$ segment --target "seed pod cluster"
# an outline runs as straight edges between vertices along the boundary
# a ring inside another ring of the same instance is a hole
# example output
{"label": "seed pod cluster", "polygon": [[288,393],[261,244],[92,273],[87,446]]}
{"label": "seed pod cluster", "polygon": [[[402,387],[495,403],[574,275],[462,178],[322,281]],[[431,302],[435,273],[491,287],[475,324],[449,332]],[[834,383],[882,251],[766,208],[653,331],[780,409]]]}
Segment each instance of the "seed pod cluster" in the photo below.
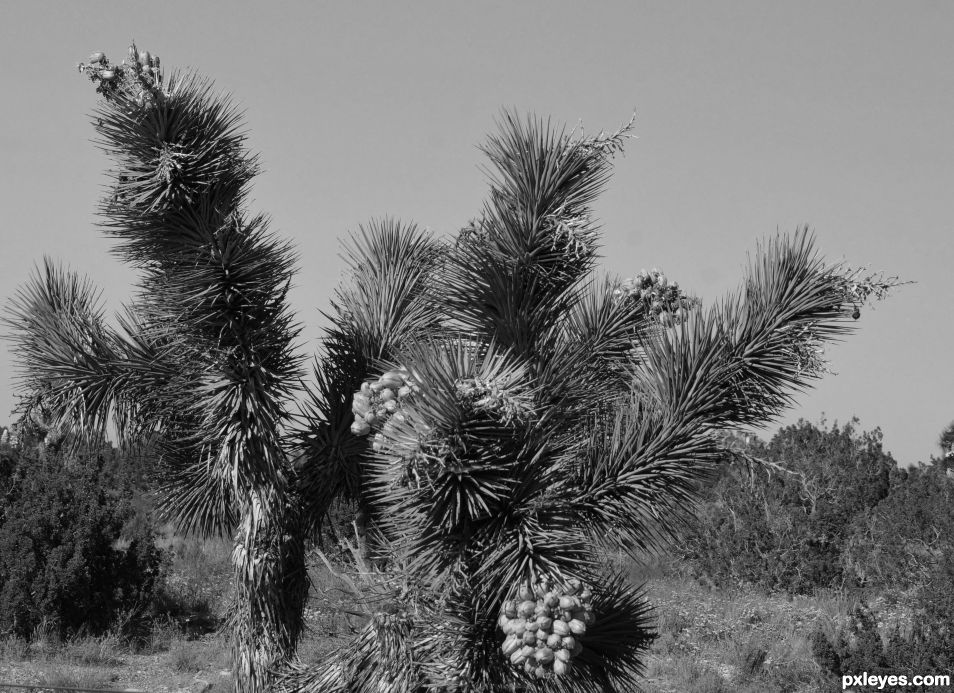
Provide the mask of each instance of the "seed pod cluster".
{"label": "seed pod cluster", "polygon": [[134,44],[129,47],[129,54],[127,60],[123,62],[134,72],[138,75],[143,84],[148,87],[155,86],[161,83],[160,58],[151,54],[149,51],[137,51]]}
{"label": "seed pod cluster", "polygon": [[558,586],[549,581],[542,581],[533,586],[523,585],[518,589],[517,599],[505,601],[497,623],[506,636],[501,649],[513,666],[523,668],[526,673],[538,678],[543,678],[551,674],[558,676],[566,674],[573,660],[582,650],[581,640],[589,626],[595,622],[591,590],[578,580],[572,579],[563,586]]}
{"label": "seed pod cluster", "polygon": [[[352,410],[355,419],[351,426],[351,432],[358,436],[368,435],[374,426],[383,425],[394,415],[399,414],[400,403],[413,393],[420,393],[420,388],[406,368],[386,372],[375,380],[362,383],[361,389],[353,395]],[[373,445],[375,451],[380,451],[383,441],[383,434],[377,433]]]}
{"label": "seed pod cluster", "polygon": [[103,52],[97,51],[90,55],[87,62],[78,64],[79,71],[87,75],[89,79],[97,84],[97,91],[105,95],[111,95],[119,89],[135,100],[140,107],[153,104],[158,96],[158,88],[162,82],[159,57],[153,55],[147,51],[137,51],[135,45],[130,45],[128,57],[119,64],[111,64]]}
{"label": "seed pod cluster", "polygon": [[643,269],[635,277],[626,280],[614,291],[614,295],[641,304],[644,312],[652,319],[664,325],[677,324],[682,321],[689,310],[695,305],[695,301],[684,294],[680,289],[678,283],[671,281],[657,269],[648,270]]}
{"label": "seed pod cluster", "polygon": [[88,57],[87,62],[77,64],[78,71],[88,76],[90,80],[97,84],[97,91],[105,93],[114,89],[119,76],[119,72],[116,67],[111,66],[105,53],[98,51],[93,53]]}

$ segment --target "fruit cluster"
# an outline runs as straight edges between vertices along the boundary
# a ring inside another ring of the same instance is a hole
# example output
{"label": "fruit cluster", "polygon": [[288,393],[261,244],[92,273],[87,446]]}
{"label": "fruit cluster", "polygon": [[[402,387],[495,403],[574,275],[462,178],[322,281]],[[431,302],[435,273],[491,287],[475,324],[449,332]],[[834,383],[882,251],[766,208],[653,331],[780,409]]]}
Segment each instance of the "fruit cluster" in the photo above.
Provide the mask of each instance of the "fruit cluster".
{"label": "fruit cluster", "polygon": [[109,95],[122,88],[130,97],[134,98],[139,106],[144,106],[154,101],[162,83],[162,76],[159,57],[153,55],[148,51],[137,51],[135,44],[129,46],[128,57],[119,65],[111,65],[103,52],[96,52],[90,55],[87,62],[78,64],[79,71],[87,75],[91,81],[97,83],[97,91],[105,95]]}
{"label": "fruit cluster", "polygon": [[651,271],[641,270],[636,277],[625,280],[614,292],[615,296],[627,299],[642,305],[643,310],[650,318],[664,325],[681,322],[685,315],[696,303],[680,290],[678,283],[671,281],[654,267]]}
{"label": "fruit cluster", "polygon": [[582,651],[580,639],[595,620],[591,602],[592,592],[578,580],[572,579],[562,588],[545,581],[536,584],[532,589],[526,585],[521,586],[517,599],[504,602],[497,624],[507,636],[500,648],[512,665],[523,668],[525,672],[538,678],[543,678],[549,674],[564,675],[570,668],[572,659]]}
{"label": "fruit cluster", "polygon": [[[374,426],[385,424],[395,414],[399,415],[400,402],[413,393],[420,393],[420,388],[405,368],[386,372],[374,381],[365,381],[353,396],[352,409],[355,419],[351,426],[351,432],[358,436],[368,435]],[[373,445],[375,451],[379,451],[383,443],[384,435],[377,433]]]}

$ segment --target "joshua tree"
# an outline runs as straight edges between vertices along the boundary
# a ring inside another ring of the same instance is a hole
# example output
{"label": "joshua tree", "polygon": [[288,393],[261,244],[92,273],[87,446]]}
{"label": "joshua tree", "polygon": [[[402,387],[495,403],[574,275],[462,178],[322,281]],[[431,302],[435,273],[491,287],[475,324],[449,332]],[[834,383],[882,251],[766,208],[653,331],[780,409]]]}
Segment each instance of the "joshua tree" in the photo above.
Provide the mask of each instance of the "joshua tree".
{"label": "joshua tree", "polygon": [[116,253],[140,271],[139,291],[114,328],[107,325],[92,284],[46,260],[43,270],[17,295],[8,322],[33,406],[53,411],[58,425],[89,434],[102,434],[111,420],[125,441],[149,437],[160,448],[168,473],[163,506],[184,531],[234,534],[235,602],[232,612],[236,674],[240,691],[263,691],[270,666],[295,650],[307,588],[302,537],[298,530],[292,470],[281,432],[287,422],[290,397],[299,380],[300,361],[292,352],[297,330],[285,301],[295,259],[288,245],[273,238],[266,217],[249,215],[243,204],[257,167],[257,159],[245,150],[239,116],[227,99],[213,96],[210,84],[188,74],[163,75],[158,58],[131,47],[128,60],[114,66],[100,53],[80,68],[95,82],[102,99],[94,118],[98,143],[115,161],[112,190],[100,207],[106,231],[117,240]]}
{"label": "joshua tree", "polygon": [[[133,49],[121,66],[96,53],[82,67],[103,97],[95,119],[100,144],[118,164],[102,214],[121,257],[141,270],[140,290],[115,329],[107,325],[90,284],[50,264],[20,292],[8,319],[27,388],[61,427],[102,434],[111,419],[125,439],[154,439],[170,472],[163,505],[184,530],[233,533],[236,595],[233,627],[239,690],[257,692],[271,685],[298,691],[501,691],[528,685],[563,691],[631,690],[652,634],[642,593],[606,564],[607,550],[660,550],[689,512],[697,489],[720,454],[723,430],[770,421],[824,370],[819,346],[849,330],[858,308],[873,292],[880,298],[894,282],[821,262],[806,231],[774,238],[759,249],[738,292],[705,309],[657,270],[624,282],[595,277],[598,235],[591,208],[630,129],[591,138],[507,113],[484,149],[491,163],[490,194],[479,216],[447,242],[394,220],[369,224],[348,247],[353,279],[339,289],[328,314],[331,324],[298,417],[291,414],[302,365],[292,346],[298,331],[285,302],[294,257],[243,204],[257,161],[245,151],[235,110],[194,75],[163,75],[157,58]],[[354,643],[315,667],[290,662],[300,630],[307,587],[303,552],[336,500],[354,503],[371,617]]]}
{"label": "joshua tree", "polygon": [[590,209],[629,130],[588,138],[507,113],[483,150],[491,162],[490,193],[481,215],[444,245],[413,228],[390,223],[367,228],[348,251],[354,280],[337,292],[325,357],[316,366],[302,479],[309,517],[318,518],[338,494],[347,495],[366,512],[373,548],[388,559],[375,575],[391,588],[388,603],[357,642],[318,669],[299,669],[284,679],[290,690],[416,690],[426,684],[477,691],[507,690],[523,681],[551,690],[632,690],[641,668],[641,654],[652,638],[644,599],[603,558],[621,548],[638,553],[663,548],[689,512],[699,485],[724,453],[725,430],[766,423],[784,411],[793,394],[824,373],[821,344],[847,332],[868,297],[881,298],[895,282],[819,261],[807,230],[760,246],[739,291],[706,310],[656,269],[624,282],[594,278],[597,234]]}

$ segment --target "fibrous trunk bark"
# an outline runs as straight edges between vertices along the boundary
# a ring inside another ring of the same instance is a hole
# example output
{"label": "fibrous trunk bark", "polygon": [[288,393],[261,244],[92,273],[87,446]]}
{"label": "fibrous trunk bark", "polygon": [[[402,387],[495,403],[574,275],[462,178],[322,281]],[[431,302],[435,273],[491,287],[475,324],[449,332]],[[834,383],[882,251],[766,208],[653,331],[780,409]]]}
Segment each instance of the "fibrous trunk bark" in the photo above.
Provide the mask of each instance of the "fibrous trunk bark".
{"label": "fibrous trunk bark", "polygon": [[[235,604],[231,615],[233,640],[232,647],[236,693],[264,693],[269,690],[277,671],[294,653],[303,628],[304,609],[309,589],[304,549],[295,507],[288,503],[280,505],[261,503],[255,497],[247,506],[238,532],[232,558],[235,578]],[[270,514],[263,510],[270,507],[274,509]]]}

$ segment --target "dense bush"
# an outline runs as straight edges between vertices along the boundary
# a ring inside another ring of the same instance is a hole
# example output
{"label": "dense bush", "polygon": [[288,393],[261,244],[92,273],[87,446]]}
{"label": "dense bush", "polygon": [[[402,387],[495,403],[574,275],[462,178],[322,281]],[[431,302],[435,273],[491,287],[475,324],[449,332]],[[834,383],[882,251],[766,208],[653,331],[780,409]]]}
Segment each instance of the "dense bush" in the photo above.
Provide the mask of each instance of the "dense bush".
{"label": "dense bush", "polygon": [[945,552],[930,579],[919,589],[919,596],[909,648],[904,659],[913,670],[942,672],[954,675],[954,551],[948,548]]}
{"label": "dense bush", "polygon": [[106,630],[120,613],[150,605],[162,554],[153,543],[152,525],[145,510],[134,503],[137,493],[136,479],[113,449],[105,446],[67,454],[24,443],[17,447],[0,447],[0,567],[0,630],[28,637],[43,619],[55,625],[61,636],[79,631],[94,632]]}
{"label": "dense bush", "polygon": [[907,589],[922,585],[934,572],[942,556],[954,550],[954,480],[945,473],[946,461],[936,460],[933,464],[901,471],[892,475],[890,494],[874,507],[854,518],[843,558],[844,567],[858,583],[870,587]]}
{"label": "dense bush", "polygon": [[910,606],[911,615],[909,623],[904,625],[879,623],[876,615],[864,605],[859,605],[852,611],[846,627],[833,633],[816,630],[812,636],[812,651],[817,662],[827,672],[839,676],[864,672],[874,675],[888,675],[900,672],[922,672],[936,674],[954,674],[954,553],[946,552],[930,577],[917,591],[915,600]]}
{"label": "dense bush", "polygon": [[682,552],[692,570],[722,584],[748,583],[791,592],[810,592],[817,587],[842,586],[856,577],[844,570],[842,556],[855,517],[871,509],[888,495],[891,472],[896,469],[895,460],[882,451],[880,430],[858,433],[854,422],[826,430],[804,421],[781,430],[767,446],[758,442],[749,444],[745,454],[771,463],[746,469],[727,462],[702,507],[700,519],[690,529]]}

